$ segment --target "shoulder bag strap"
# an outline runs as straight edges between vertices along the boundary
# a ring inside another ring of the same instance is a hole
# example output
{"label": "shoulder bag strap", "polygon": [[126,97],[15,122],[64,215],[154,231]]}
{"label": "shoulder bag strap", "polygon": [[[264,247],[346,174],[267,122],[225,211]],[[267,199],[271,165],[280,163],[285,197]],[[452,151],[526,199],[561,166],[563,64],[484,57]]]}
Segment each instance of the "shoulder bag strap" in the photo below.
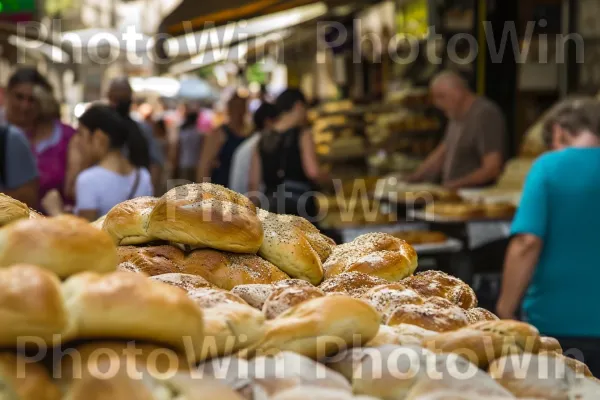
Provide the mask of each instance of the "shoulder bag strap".
{"label": "shoulder bag strap", "polygon": [[139,186],[140,178],[140,170],[139,167],[136,171],[135,180],[132,187],[130,192],[127,198],[127,200],[130,200],[134,198],[136,193]]}
{"label": "shoulder bag strap", "polygon": [[7,149],[8,129],[9,129],[7,125],[2,125],[4,126],[0,126],[0,184],[5,185],[6,183],[6,153]]}

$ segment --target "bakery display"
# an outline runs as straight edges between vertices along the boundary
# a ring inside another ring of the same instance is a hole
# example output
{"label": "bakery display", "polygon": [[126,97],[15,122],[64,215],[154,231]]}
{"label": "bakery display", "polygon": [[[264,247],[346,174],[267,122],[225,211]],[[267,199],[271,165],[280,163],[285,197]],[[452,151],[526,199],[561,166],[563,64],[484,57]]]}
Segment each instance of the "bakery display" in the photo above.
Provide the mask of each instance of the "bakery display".
{"label": "bakery display", "polygon": [[[4,216],[21,215],[0,229],[0,370],[0,398],[5,399],[105,399],[180,400],[213,399],[392,399],[542,399],[567,398],[594,399],[599,386],[586,364],[564,356],[558,340],[540,335],[536,328],[523,322],[499,320],[494,314],[477,306],[477,297],[469,286],[453,276],[435,270],[414,274],[418,261],[411,243],[442,241],[443,236],[428,232],[362,235],[353,242],[338,246],[302,218],[273,215],[257,209],[242,197],[212,184],[186,186],[161,199],[145,198],[117,205],[106,218],[91,224],[74,217],[42,218],[32,211],[17,213],[20,205],[0,196],[0,203],[15,207]],[[549,364],[550,373],[565,371],[565,375],[541,382],[536,376]],[[36,349],[47,355],[38,365],[30,356]],[[233,217],[230,221],[203,219],[202,215]],[[452,374],[469,372],[469,378],[456,380]],[[502,203],[494,205],[492,212],[504,212]],[[441,374],[436,380],[427,373],[433,369]],[[179,223],[167,222],[173,214]]]}
{"label": "bakery display", "polygon": [[73,216],[61,216],[53,218],[31,219],[20,220],[0,229],[0,268],[22,263],[36,265],[50,270],[56,273],[59,277],[64,278],[82,271],[91,270],[98,272],[108,272],[116,270],[116,248],[109,235],[96,229],[84,220]]}
{"label": "bakery display", "polygon": [[148,218],[147,234],[152,237],[200,248],[207,247],[220,250],[238,253],[256,253],[262,244],[263,238],[263,231],[261,222],[256,213],[256,208],[248,198],[218,185],[203,183],[182,186],[172,189],[159,199]]}
{"label": "bakery display", "polygon": [[130,200],[128,200],[117,205],[110,210],[105,217],[102,227],[113,239],[117,245],[134,245],[148,243],[157,240],[147,233],[148,220],[151,212],[158,202],[158,199],[151,197],[140,197]]}
{"label": "bakery display", "polygon": [[391,281],[398,281],[412,274],[417,266],[418,258],[414,248],[407,243],[390,235],[382,233],[373,233],[360,236],[352,242],[335,247],[331,255],[324,265],[326,280],[344,272],[359,272],[378,277]]}
{"label": "bakery display", "polygon": [[448,218],[464,220],[486,217],[486,208],[482,204],[462,202],[463,201],[456,201],[454,202],[437,202],[429,204],[425,207],[425,214],[429,217],[435,218],[437,216]]}
{"label": "bakery display", "polygon": [[323,236],[316,227],[303,218],[293,216],[273,214],[263,210],[259,210],[258,215],[262,223],[264,234],[263,242],[258,252],[260,256],[269,261],[293,278],[305,280],[315,285],[319,284],[323,279],[324,272],[322,263],[331,255],[332,247],[331,240]]}

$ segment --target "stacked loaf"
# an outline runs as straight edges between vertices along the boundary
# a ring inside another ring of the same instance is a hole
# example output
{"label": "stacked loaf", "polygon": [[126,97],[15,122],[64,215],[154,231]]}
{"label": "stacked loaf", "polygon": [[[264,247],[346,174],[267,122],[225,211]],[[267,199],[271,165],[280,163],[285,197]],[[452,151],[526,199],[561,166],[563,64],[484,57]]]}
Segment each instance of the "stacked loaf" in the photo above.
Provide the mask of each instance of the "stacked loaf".
{"label": "stacked loaf", "polygon": [[[413,275],[418,263],[414,249],[404,241],[386,234],[367,234],[338,247],[303,218],[274,215],[254,207],[246,198],[215,185],[199,184],[174,189],[161,198],[140,198],[120,204],[92,225],[74,217],[32,219],[21,216],[0,230],[0,349],[0,398],[15,399],[214,399],[437,399],[592,398],[598,388],[586,365],[562,356],[557,340],[541,337],[533,326],[513,321],[500,321],[492,313],[477,307],[477,298],[468,284],[437,270]],[[36,348],[46,350],[46,359],[22,358],[15,350],[30,352]],[[537,379],[538,371],[547,369],[550,362],[558,377],[550,382]],[[456,379],[457,372],[463,374],[473,372],[467,379]],[[428,372],[432,366],[440,374],[436,379]],[[9,199],[4,207],[18,204]]]}

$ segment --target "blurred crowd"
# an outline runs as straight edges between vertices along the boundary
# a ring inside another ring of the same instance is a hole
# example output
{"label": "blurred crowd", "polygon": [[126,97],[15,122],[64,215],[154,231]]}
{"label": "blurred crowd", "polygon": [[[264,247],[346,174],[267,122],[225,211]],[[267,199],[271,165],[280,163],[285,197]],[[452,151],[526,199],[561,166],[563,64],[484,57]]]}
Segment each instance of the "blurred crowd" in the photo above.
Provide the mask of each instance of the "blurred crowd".
{"label": "blurred crowd", "polygon": [[76,128],[64,123],[54,90],[43,75],[34,68],[19,68],[9,79],[0,108],[0,190],[9,195],[48,215],[72,213],[92,221],[104,215],[116,204],[136,197],[160,195],[173,186],[195,182],[212,182],[248,195],[263,207],[276,211],[312,217],[318,214],[315,197],[302,197],[327,178],[319,168],[315,147],[307,122],[307,100],[299,90],[288,89],[272,102],[264,86],[254,98],[244,88],[233,88],[227,96],[222,110],[218,110],[213,102],[185,99],[151,104],[136,98],[127,78],[114,79],[108,86],[105,98],[89,105],[77,119]]}

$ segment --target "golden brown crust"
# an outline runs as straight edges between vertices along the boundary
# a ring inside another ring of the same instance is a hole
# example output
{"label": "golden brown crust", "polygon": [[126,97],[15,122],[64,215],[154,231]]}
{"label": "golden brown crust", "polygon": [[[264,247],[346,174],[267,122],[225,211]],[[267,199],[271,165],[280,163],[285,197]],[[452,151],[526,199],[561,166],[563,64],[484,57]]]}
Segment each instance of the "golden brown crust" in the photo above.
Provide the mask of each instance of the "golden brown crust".
{"label": "golden brown crust", "polygon": [[[19,400],[60,400],[61,396],[59,388],[53,382],[43,366],[37,364],[13,354],[9,353],[0,353],[0,382],[4,384],[0,386],[0,394],[4,394],[4,385],[8,386],[8,390],[14,392]],[[7,395],[6,399],[13,399],[11,395]]]}
{"label": "golden brown crust", "polygon": [[238,304],[249,305],[241,298],[233,293],[218,289],[202,288],[188,291],[188,297],[204,310],[224,304],[229,304],[234,303]]}
{"label": "golden brown crust", "polygon": [[500,319],[497,316],[491,312],[485,309],[481,308],[474,308],[466,310],[466,314],[470,324],[474,324],[479,322],[488,321],[496,321]]}
{"label": "golden brown crust", "polygon": [[[179,370],[188,371],[191,367],[191,362],[182,354],[178,353],[174,350],[145,343],[110,341],[102,341],[83,344],[74,348],[66,347],[60,350],[63,357],[59,360],[55,360],[56,364],[54,372],[62,383],[66,384],[75,379],[80,379],[83,371],[96,371],[99,364],[107,364],[112,371],[124,365],[138,365],[161,374]],[[128,361],[127,364],[118,364],[124,360]],[[72,350],[78,356],[70,356]]]}
{"label": "golden brown crust", "polygon": [[[63,285],[63,294],[70,318],[70,329],[67,336],[80,339],[95,338],[136,339],[149,341],[166,345],[181,351],[198,350],[203,340],[203,311],[180,289],[147,279],[144,275],[125,272],[117,272],[107,275],[100,275],[93,273],[82,273],[67,280]],[[190,346],[184,346],[189,341]]]}
{"label": "golden brown crust", "polygon": [[29,219],[30,215],[30,210],[27,205],[13,198],[2,193],[0,193],[0,226],[3,226],[15,221],[22,219]]}
{"label": "golden brown crust", "polygon": [[312,299],[325,296],[323,292],[317,288],[301,287],[285,287],[283,288],[277,288],[274,290],[266,301],[263,307],[263,313],[267,319],[273,319],[289,309],[299,304]]}
{"label": "golden brown crust", "polygon": [[396,308],[405,304],[423,304],[426,300],[413,290],[408,288],[400,283],[393,283],[372,288],[361,297],[370,304],[382,315],[383,321],[387,321],[391,313]]}
{"label": "golden brown crust", "polygon": [[61,216],[54,218],[46,218],[35,220],[26,219],[18,221],[0,229],[0,266],[4,267],[22,263],[36,265],[51,270],[62,278],[87,270],[98,272],[110,272],[116,270],[117,264],[116,248],[110,237],[104,232],[96,229],[83,219],[71,216]]}
{"label": "golden brown crust", "polygon": [[561,345],[558,341],[557,339],[550,337],[545,337],[545,336],[540,338],[540,353],[544,352],[548,352],[550,353],[554,352],[560,354],[564,353]]}
{"label": "golden brown crust", "polygon": [[183,273],[185,261],[185,254],[179,249],[173,246],[167,245],[142,247],[128,246],[121,246],[117,248],[117,252],[119,263],[119,269],[133,272],[144,273],[150,276],[154,276],[175,273]]}
{"label": "golden brown crust", "polygon": [[394,308],[387,321],[387,325],[394,326],[402,324],[414,325],[430,331],[441,332],[453,331],[459,329],[468,325],[468,320],[463,309],[442,298],[437,298],[433,297],[428,299],[422,304],[407,303]]}
{"label": "golden brown crust", "polygon": [[313,286],[309,283],[303,280],[291,279],[284,280],[271,284],[258,284],[238,285],[231,290],[231,293],[236,294],[250,305],[258,310],[262,310],[265,303],[274,290],[279,288],[296,287],[303,287],[312,288]]}
{"label": "golden brown crust", "polygon": [[384,233],[373,233],[360,236],[352,242],[335,247],[331,255],[324,265],[326,280],[344,272],[359,272],[378,277],[392,282],[398,281],[411,275],[417,267],[418,259],[415,249],[404,241]]}
{"label": "golden brown crust", "polygon": [[239,285],[252,284],[268,284],[283,280],[290,279],[287,275],[272,264],[265,260],[255,255],[241,255],[230,253],[225,253],[212,250],[196,250],[189,255],[186,259],[183,271],[185,273],[202,276],[208,281],[222,289],[230,290]]}
{"label": "golden brown crust", "polygon": [[198,247],[205,247],[238,253],[256,253],[262,244],[263,236],[262,225],[256,214],[256,208],[246,197],[220,186],[207,183],[182,186],[171,190],[160,199],[149,217],[147,234],[160,239]]}
{"label": "golden brown crust", "polygon": [[266,334],[261,341],[246,352],[243,356],[262,355],[270,355],[283,351],[291,351],[315,359],[333,354],[353,345],[360,345],[368,342],[375,337],[379,328],[379,315],[371,306],[364,302],[347,296],[326,296],[307,301],[288,310],[273,320],[266,322]]}
{"label": "golden brown crust", "polygon": [[390,283],[384,279],[357,272],[347,272],[326,280],[321,284],[319,288],[326,293],[330,294],[335,293],[341,293],[346,294],[352,297],[359,298],[363,296],[367,291],[374,287]]}
{"label": "golden brown crust", "polygon": [[91,225],[97,229],[102,230],[103,230],[104,220],[106,219],[106,215],[105,215],[92,222],[91,221]]}
{"label": "golden brown crust", "polygon": [[148,217],[158,202],[158,199],[153,197],[139,197],[121,203],[112,208],[107,214],[103,224],[103,228],[113,239],[117,245],[137,245],[151,242],[156,239],[147,234]]}
{"label": "golden brown crust", "polygon": [[17,265],[4,269],[0,269],[0,347],[11,347],[16,346],[19,337],[31,336],[51,344],[54,334],[61,334],[67,327],[67,318],[60,287],[60,282],[56,276],[47,270],[35,266],[25,265]]}
{"label": "golden brown crust", "polygon": [[406,278],[400,282],[425,297],[435,296],[445,298],[451,302],[465,309],[473,308],[477,306],[477,299],[475,293],[471,287],[459,279],[449,275],[440,271],[428,271]]}
{"label": "golden brown crust", "polygon": [[198,289],[215,289],[216,287],[207,281],[203,278],[199,276],[186,274],[171,273],[167,274],[158,275],[150,277],[151,280],[158,282],[164,283],[184,290],[189,293]]}
{"label": "golden brown crust", "polygon": [[460,355],[481,368],[486,368],[493,361],[504,354],[519,353],[519,349],[512,344],[505,341],[501,335],[485,332],[468,327],[454,331],[442,333],[436,336],[424,340],[423,345],[426,348],[437,353],[452,353]]}
{"label": "golden brown crust", "polygon": [[331,245],[310,222],[302,218],[294,216],[273,214],[263,210],[259,210],[258,215],[262,223],[264,234],[264,239],[259,251],[259,255],[273,264],[293,278],[305,280],[317,286],[322,281],[324,273],[322,263],[331,253]]}
{"label": "golden brown crust", "polygon": [[507,342],[511,342],[521,350],[521,351],[531,353],[538,353],[541,347],[541,340],[539,332],[535,327],[529,324],[521,322],[508,320],[499,320],[497,321],[486,321],[477,323],[470,326],[470,328],[487,333],[497,334],[504,338]]}
{"label": "golden brown crust", "polygon": [[229,303],[227,304],[220,304],[204,310],[205,333],[206,339],[203,344],[201,355],[199,360],[221,357],[233,354],[241,350],[254,345],[262,339],[266,328],[264,315],[259,311],[253,308],[248,305],[236,303]]}

